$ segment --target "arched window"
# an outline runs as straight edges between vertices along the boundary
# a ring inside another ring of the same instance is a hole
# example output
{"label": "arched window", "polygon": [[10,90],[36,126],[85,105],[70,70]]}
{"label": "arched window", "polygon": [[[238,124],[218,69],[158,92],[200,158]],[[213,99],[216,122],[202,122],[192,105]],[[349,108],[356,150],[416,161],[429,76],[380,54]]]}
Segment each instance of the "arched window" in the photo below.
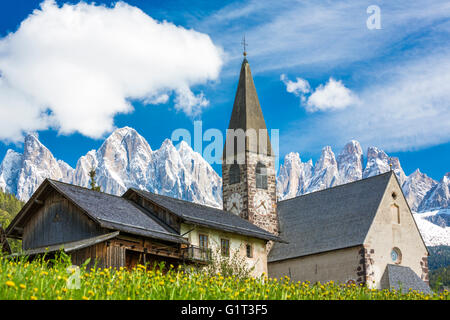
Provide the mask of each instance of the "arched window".
{"label": "arched window", "polygon": [[229,183],[232,184],[239,183],[240,181],[240,168],[238,164],[236,163],[235,163],[231,165],[229,173]]}
{"label": "arched window", "polygon": [[262,189],[267,189],[267,169],[265,165],[260,162],[259,161],[256,167],[256,187]]}
{"label": "arched window", "polygon": [[391,207],[391,218],[394,223],[399,224],[400,224],[400,212],[399,208],[396,204],[392,204]]}

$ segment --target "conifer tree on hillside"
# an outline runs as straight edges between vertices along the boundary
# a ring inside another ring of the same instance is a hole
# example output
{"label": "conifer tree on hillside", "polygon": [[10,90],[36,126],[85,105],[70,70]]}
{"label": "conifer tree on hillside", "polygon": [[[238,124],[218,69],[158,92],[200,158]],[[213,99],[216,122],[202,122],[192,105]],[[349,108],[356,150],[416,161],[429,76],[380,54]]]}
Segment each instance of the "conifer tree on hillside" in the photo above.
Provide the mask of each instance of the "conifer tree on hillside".
{"label": "conifer tree on hillside", "polygon": [[94,168],[92,168],[89,173],[90,179],[90,185],[92,190],[100,192],[101,191],[100,186],[97,186],[96,179],[96,169]]}
{"label": "conifer tree on hillside", "polygon": [[[0,190],[0,224],[1,228],[6,229],[10,223],[14,218],[20,210],[23,207],[24,203],[16,198],[13,194],[5,193]],[[9,239],[9,244],[3,241],[0,245],[0,251],[13,252],[19,252],[21,249],[21,240]]]}

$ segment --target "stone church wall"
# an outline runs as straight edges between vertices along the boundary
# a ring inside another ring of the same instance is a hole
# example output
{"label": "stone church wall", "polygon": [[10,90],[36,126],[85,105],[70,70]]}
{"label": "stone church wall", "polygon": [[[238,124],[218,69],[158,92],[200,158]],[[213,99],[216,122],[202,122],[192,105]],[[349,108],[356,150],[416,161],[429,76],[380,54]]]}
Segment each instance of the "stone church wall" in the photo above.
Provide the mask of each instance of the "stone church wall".
{"label": "stone church wall", "polygon": [[[393,176],[390,181],[379,207],[377,214],[365,240],[364,246],[368,255],[366,258],[367,282],[367,286],[375,288],[381,289],[380,282],[386,268],[386,264],[396,264],[409,267],[424,281],[428,282],[427,250],[424,244],[400,187]],[[393,261],[391,257],[391,253],[395,248],[400,254],[399,261]]]}
{"label": "stone church wall", "polygon": [[319,281],[323,283],[331,280],[342,283],[357,283],[358,278],[364,277],[364,270],[362,255],[362,246],[347,248],[338,250],[285,260],[277,262],[270,262],[268,265],[268,271],[269,277],[278,278],[288,276],[294,281],[309,281],[312,283]]}

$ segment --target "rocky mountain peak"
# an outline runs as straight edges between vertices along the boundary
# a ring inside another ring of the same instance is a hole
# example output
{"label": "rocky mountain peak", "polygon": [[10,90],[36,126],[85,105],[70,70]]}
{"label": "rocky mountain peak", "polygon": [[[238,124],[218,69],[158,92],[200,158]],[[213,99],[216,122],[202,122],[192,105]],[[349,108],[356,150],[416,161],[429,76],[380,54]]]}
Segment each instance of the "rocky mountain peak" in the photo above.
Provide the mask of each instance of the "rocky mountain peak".
{"label": "rocky mountain peak", "polygon": [[442,179],[430,189],[424,197],[422,202],[420,204],[418,210],[421,211],[427,211],[435,209],[443,209],[450,208],[450,171],[444,175]]}
{"label": "rocky mountain peak", "polygon": [[362,179],[363,165],[363,152],[359,142],[355,140],[351,140],[350,142],[346,144],[340,153],[337,158],[338,170],[340,175],[340,179],[341,183],[346,183]]}

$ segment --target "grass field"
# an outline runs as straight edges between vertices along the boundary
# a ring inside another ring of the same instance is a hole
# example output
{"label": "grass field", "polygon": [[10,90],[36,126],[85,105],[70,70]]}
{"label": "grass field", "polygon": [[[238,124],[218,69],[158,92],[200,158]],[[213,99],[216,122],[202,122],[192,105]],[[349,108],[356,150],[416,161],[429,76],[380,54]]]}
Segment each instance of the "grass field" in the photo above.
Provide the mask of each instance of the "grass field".
{"label": "grass field", "polygon": [[379,291],[356,285],[344,286],[331,282],[322,284],[294,283],[287,278],[279,279],[268,279],[268,277],[240,279],[220,275],[208,276],[199,272],[186,272],[179,268],[169,267],[168,271],[163,274],[156,268],[147,268],[141,265],[130,271],[123,269],[119,270],[94,268],[88,271],[83,266],[79,269],[71,268],[69,258],[62,256],[48,262],[36,260],[28,263],[25,259],[12,261],[0,256],[0,299],[41,300],[62,300],[66,299],[83,300],[110,299],[114,300],[139,299],[151,300],[166,299],[193,299],[197,300],[206,299],[247,299],[251,300],[288,299],[309,299],[354,300],[365,299],[396,300],[427,299],[449,300],[448,290],[438,294],[426,295],[411,291],[405,295],[394,291]]}

